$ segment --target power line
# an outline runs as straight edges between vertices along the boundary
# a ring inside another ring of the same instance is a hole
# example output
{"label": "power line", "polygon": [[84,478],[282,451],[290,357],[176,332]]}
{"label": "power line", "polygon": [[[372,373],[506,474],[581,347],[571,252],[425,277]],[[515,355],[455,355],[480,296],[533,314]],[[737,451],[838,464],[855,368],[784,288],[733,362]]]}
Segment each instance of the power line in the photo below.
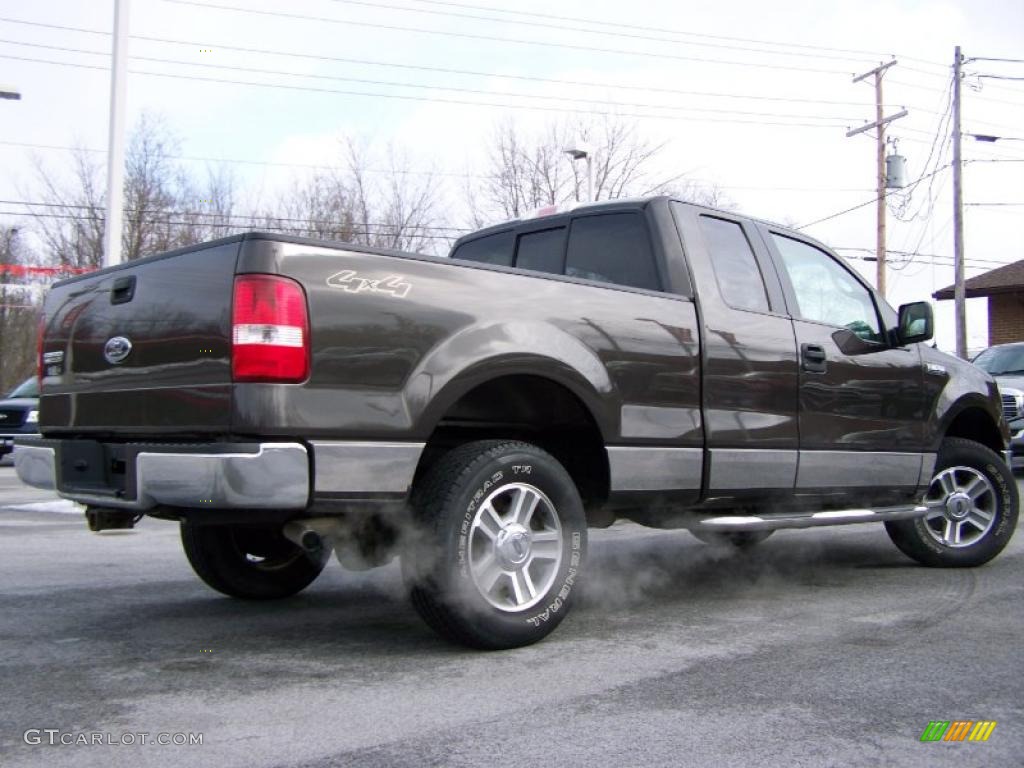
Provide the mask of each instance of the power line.
{"label": "power line", "polygon": [[1024,64],[1024,59],[1001,58],[987,57],[971,57],[966,60],[966,64],[975,61],[989,61],[993,62],[1016,63]]}
{"label": "power line", "polygon": [[[631,25],[614,25],[614,31],[579,28],[579,23],[604,26],[605,22],[596,22],[588,20],[577,20],[574,26],[541,22],[534,18],[529,21],[478,15],[453,11],[444,11],[416,8],[363,0],[331,0],[333,3],[437,16],[521,25],[533,28],[551,29],[579,33],[603,35],[612,37],[678,44],[748,52],[761,53],[778,56],[791,56],[841,61],[860,61],[864,56],[836,56],[798,51],[777,51],[716,43],[707,43],[683,41],[675,37],[654,36],[620,31]],[[501,10],[475,6],[461,6],[492,12]]]}
{"label": "power line", "polygon": [[[551,101],[593,104],[599,99],[565,96],[464,88],[455,86],[445,86],[333,76],[221,64],[187,61],[157,57],[133,55],[128,58],[133,60],[258,74],[262,74],[371,85],[446,91],[488,96],[503,96],[527,99],[542,99]],[[626,107],[642,109],[660,109],[678,111],[801,119],[842,120],[853,119],[841,116],[825,116],[787,113],[775,113],[662,104],[603,101],[609,107]],[[30,47],[37,47],[66,52],[105,56],[109,57],[110,53],[71,48],[25,43],[0,39],[0,43],[9,43]]]}
{"label": "power line", "polygon": [[[692,117],[584,109],[549,107],[538,105],[514,105],[491,102],[463,100],[448,98],[374,92],[365,92],[296,85],[244,81],[229,79],[132,69],[131,74],[205,82],[306,92],[433,103],[441,103],[509,110],[525,110],[566,114],[581,114],[611,117],[627,117],[641,119],[655,119],[672,121],[747,124],[766,126],[823,128],[834,129],[841,126],[836,124],[746,120],[727,118]],[[0,54],[0,58],[57,66],[107,71],[106,67]],[[809,116],[803,119],[831,120],[836,118]]]}
{"label": "power line", "polygon": [[[213,48],[243,53],[278,56],[337,63],[366,65],[417,71],[491,78],[497,78],[582,87],[663,93],[678,95],[809,104],[836,106],[861,106],[860,102],[791,97],[689,90],[640,85],[634,85],[510,74],[506,73],[448,68],[374,60],[340,57],[263,48],[233,45],[206,41],[192,41],[143,35],[131,35],[133,40],[192,47]],[[110,57],[107,51],[89,51],[59,46],[51,46],[8,40],[0,40],[11,44],[98,55]],[[107,34],[94,30],[72,28],[77,31]],[[217,66],[207,63],[189,63],[195,66]]]}
{"label": "power line", "polygon": [[[261,225],[257,227],[246,227],[228,223],[198,223],[190,221],[170,220],[161,220],[160,224],[172,226],[196,226],[217,229],[253,231],[271,231],[287,233],[303,232],[314,233],[320,233],[323,228],[299,227],[288,227],[268,225]],[[45,218],[84,221],[102,221],[104,217],[67,214],[30,213],[35,218]],[[401,236],[402,233],[370,231],[358,231],[354,230],[346,233],[353,236],[381,237],[385,238]],[[406,236],[416,239],[452,241],[456,236],[411,233]],[[25,216],[25,212],[9,211],[0,211],[0,216]]]}
{"label": "power line", "polygon": [[501,43],[508,43],[609,54],[617,54],[662,59],[792,71],[798,71],[819,74],[833,74],[846,75],[845,71],[775,64],[745,62],[644,51],[610,48],[495,36],[375,23],[277,11],[270,11],[223,5],[195,0],[164,0],[170,3],[252,15],[265,16],[386,30]]}
{"label": "power line", "polygon": [[[788,97],[776,97],[748,94],[730,94],[693,91],[647,86],[622,85],[611,83],[598,83],[493,72],[483,72],[387,62],[265,49],[206,42],[177,40],[153,36],[131,35],[132,39],[171,44],[204,47],[214,47],[226,50],[350,63],[448,73],[567,84],[588,87],[597,87],[709,96],[727,98],[770,100],[798,103],[808,103],[853,106],[860,103]],[[104,36],[110,36],[108,31],[31,21],[0,16],[0,21],[50,29]],[[892,80],[893,84],[939,93],[940,89]],[[978,96],[983,100],[1024,107],[1023,103],[1004,100],[986,96]],[[925,61],[913,57],[901,56],[903,60]],[[766,44],[790,46],[792,44],[764,42]],[[880,55],[865,51],[865,55]],[[794,46],[798,47],[817,48],[814,46]],[[236,9],[242,13],[249,9]],[[759,66],[749,62],[748,66]],[[417,2],[424,2],[427,0],[413,0]],[[743,39],[722,37],[722,39]]]}
{"label": "power line", "polygon": [[[313,224],[339,224],[343,223],[328,219],[285,217],[273,215],[239,214],[211,211],[170,210],[164,209],[138,209],[126,208],[125,212],[140,216],[155,215],[198,216],[225,219],[241,219],[259,222],[269,221],[276,222],[295,222]],[[0,205],[19,205],[29,207],[98,210],[97,206],[82,204],[59,203],[40,201],[10,200],[0,200]],[[409,228],[437,231],[472,232],[472,228],[428,225],[416,225]],[[379,222],[356,222],[363,226],[400,228],[407,225]],[[36,213],[29,211],[30,216]]]}
{"label": "power line", "polygon": [[[795,227],[797,231],[805,229],[809,227],[838,217],[873,204],[880,200],[879,196],[876,196],[871,199],[861,203],[805,224]],[[883,197],[887,197],[890,193],[886,193]]]}
{"label": "power line", "polygon": [[[607,21],[529,11],[523,11],[439,0],[411,0],[423,4],[485,11],[510,15],[525,16],[531,18],[540,18],[611,27],[618,29],[630,29],[710,39],[778,46],[830,52],[849,53],[864,56],[875,57],[888,55],[873,51],[822,46],[784,41],[774,41],[719,35],[625,23],[617,21]],[[942,66],[942,64],[920,60],[915,61]]]}

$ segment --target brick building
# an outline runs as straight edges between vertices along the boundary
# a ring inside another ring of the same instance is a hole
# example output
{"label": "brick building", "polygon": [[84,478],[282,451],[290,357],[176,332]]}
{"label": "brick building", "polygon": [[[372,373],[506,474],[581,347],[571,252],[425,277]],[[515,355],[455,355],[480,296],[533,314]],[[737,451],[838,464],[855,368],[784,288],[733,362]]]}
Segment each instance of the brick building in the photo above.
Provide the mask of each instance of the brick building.
{"label": "brick building", "polygon": [[[1024,259],[965,280],[966,298],[988,297],[988,345],[992,345],[1020,341],[1024,341]],[[954,286],[949,286],[934,293],[933,297],[938,300],[950,300],[954,298]]]}

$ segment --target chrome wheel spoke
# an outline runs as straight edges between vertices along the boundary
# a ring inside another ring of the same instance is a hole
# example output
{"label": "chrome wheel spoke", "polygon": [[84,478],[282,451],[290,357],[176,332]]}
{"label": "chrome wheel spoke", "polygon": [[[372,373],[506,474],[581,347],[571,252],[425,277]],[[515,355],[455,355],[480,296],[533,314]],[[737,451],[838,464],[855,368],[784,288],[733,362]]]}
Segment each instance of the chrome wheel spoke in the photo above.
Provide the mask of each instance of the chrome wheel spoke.
{"label": "chrome wheel spoke", "polygon": [[992,521],[992,515],[982,510],[975,508],[968,516],[966,519],[970,524],[982,531],[987,530]]}
{"label": "chrome wheel spoke", "polygon": [[559,533],[555,531],[541,531],[532,533],[532,558],[536,560],[557,560],[561,553],[561,537]]}
{"label": "chrome wheel spoke", "polygon": [[954,545],[953,532],[955,524],[952,520],[948,518],[944,520],[944,529],[942,537],[943,544]]}
{"label": "chrome wheel spoke", "polygon": [[482,562],[474,567],[474,571],[477,576],[477,581],[485,592],[490,593],[494,588],[498,581],[505,573],[498,564],[493,553],[489,553],[485,557]]}
{"label": "chrome wheel spoke", "polygon": [[963,489],[963,492],[967,494],[975,503],[990,490],[990,486],[988,482],[985,478],[978,476],[974,476]]}
{"label": "chrome wheel spoke", "polygon": [[945,516],[946,512],[944,505],[943,507],[933,507],[925,514],[924,519],[927,521],[931,521],[937,518],[941,518]]}
{"label": "chrome wheel spoke", "polygon": [[512,522],[518,523],[525,527],[529,527],[529,523],[540,501],[540,495],[524,487],[517,489],[517,494],[513,504]]}
{"label": "chrome wheel spoke", "polygon": [[948,496],[956,492],[957,488],[953,472],[950,470],[946,470],[939,475],[936,479],[939,483],[942,490],[943,496]]}
{"label": "chrome wheel spoke", "polygon": [[477,519],[477,529],[493,541],[495,540],[503,527],[503,523],[500,517],[489,502],[482,506]]}
{"label": "chrome wheel spoke", "polygon": [[524,569],[512,572],[511,577],[516,605],[521,605],[533,600],[537,595],[537,591],[528,570]]}

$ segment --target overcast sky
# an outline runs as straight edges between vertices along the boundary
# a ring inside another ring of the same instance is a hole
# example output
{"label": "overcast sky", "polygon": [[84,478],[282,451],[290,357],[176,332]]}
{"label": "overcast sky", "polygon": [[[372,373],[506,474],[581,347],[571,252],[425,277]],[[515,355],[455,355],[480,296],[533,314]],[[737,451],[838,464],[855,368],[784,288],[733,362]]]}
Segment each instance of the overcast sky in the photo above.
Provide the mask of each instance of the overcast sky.
{"label": "overcast sky", "polygon": [[[132,0],[127,112],[129,125],[146,109],[164,116],[181,139],[183,156],[229,160],[250,202],[265,202],[308,165],[335,162],[339,137],[358,136],[401,147],[419,168],[441,170],[451,206],[461,206],[462,175],[478,169],[485,140],[498,121],[513,114],[526,130],[574,111],[616,113],[636,120],[645,138],[669,142],[661,158],[668,177],[680,172],[720,187],[740,212],[801,226],[873,199],[875,140],[866,135],[846,139],[846,129],[874,119],[874,89],[851,79],[895,55],[899,63],[885,75],[886,114],[905,106],[911,114],[891,126],[912,180],[950,161],[947,108],[954,44],[969,58],[1024,58],[1024,4],[1019,0],[842,2],[637,0],[631,3],[521,0],[289,0]],[[59,147],[106,148],[113,0],[0,0],[0,82],[22,91],[22,101],[0,101],[0,200],[31,201],[33,153],[55,168],[68,157]],[[967,276],[1023,258],[1024,141],[981,142],[964,139]],[[948,168],[915,187],[909,202],[893,195],[891,204],[917,216],[907,223],[889,215],[889,249],[918,255],[893,254],[889,298],[894,305],[923,298],[952,282],[951,172]],[[968,132],[1024,139],[1024,81],[977,76],[1024,77],[1024,63],[972,61],[965,66],[963,128]],[[872,279],[876,208],[869,204],[804,230],[835,248]],[[969,347],[984,347],[987,332],[984,300],[969,301]],[[951,301],[937,304],[939,346],[953,347]],[[6,202],[4,213],[25,208]]]}

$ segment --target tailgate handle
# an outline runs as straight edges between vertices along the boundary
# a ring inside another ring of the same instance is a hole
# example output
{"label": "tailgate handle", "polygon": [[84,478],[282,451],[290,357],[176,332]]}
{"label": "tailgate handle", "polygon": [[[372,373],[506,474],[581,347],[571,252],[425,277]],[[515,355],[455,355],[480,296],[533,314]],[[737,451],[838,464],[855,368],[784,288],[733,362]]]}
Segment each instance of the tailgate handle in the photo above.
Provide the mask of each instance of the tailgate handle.
{"label": "tailgate handle", "polygon": [[118,304],[130,302],[134,295],[136,280],[136,276],[132,276],[120,277],[114,280],[110,301],[111,304]]}

